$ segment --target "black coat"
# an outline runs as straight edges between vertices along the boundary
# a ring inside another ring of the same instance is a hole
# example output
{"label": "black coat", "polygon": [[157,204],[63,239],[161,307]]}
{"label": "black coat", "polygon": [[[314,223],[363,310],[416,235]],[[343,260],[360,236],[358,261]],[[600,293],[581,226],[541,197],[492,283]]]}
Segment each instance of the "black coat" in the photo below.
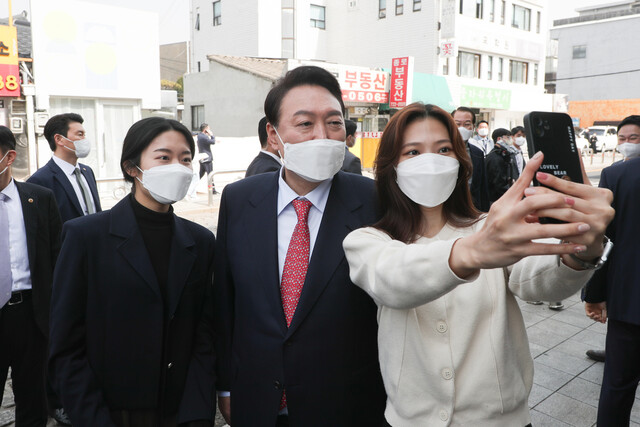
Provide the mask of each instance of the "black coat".
{"label": "black coat", "polygon": [[247,177],[263,173],[275,171],[279,170],[282,164],[270,155],[266,153],[261,151],[252,161],[248,167],[246,171],[245,177]]}
{"label": "black coat", "polygon": [[52,192],[48,189],[33,184],[14,181],[17,187],[22,207],[25,227],[32,286],[32,302],[36,324],[46,338],[49,333],[49,311],[54,268],[60,247],[60,236],[62,225],[60,215]]}
{"label": "black coat", "polygon": [[470,185],[470,190],[473,202],[475,207],[482,212],[488,212],[490,206],[486,171],[485,164],[485,159],[483,151],[477,147],[467,142],[467,146],[472,163],[473,170]]}
{"label": "black coat", "polygon": [[178,421],[211,420],[214,414],[213,340],[211,326],[212,263],[215,240],[211,232],[194,223],[175,216],[167,284],[167,301],[163,303],[161,292],[129,199],[125,198],[109,211],[72,220],[65,224],[59,261],[55,269],[51,311],[50,352],[49,367],[53,385],[75,426],[112,426],[109,410],[153,409],[160,408],[165,416],[178,413]]}
{"label": "black coat", "polygon": [[277,217],[278,173],[272,172],[244,179],[225,187],[221,200],[215,266],[215,294],[218,344],[218,390],[231,390],[231,410],[234,427],[271,427],[275,425],[282,392],[285,387],[290,421],[292,426],[359,426],[374,427],[384,425],[385,394],[378,363],[376,305],[367,294],[351,282],[342,243],[348,232],[377,221],[373,180],[340,171],[334,177],[298,305],[289,328],[284,317],[279,286]]}
{"label": "black coat", "polygon": [[[27,182],[39,185],[48,188],[53,191],[63,223],[67,221],[84,215],[80,203],[74,190],[68,178],[52,158],[49,162],[35,172],[27,181]],[[78,165],[89,186],[97,212],[102,211],[95,176],[92,170],[89,166],[79,163]]]}
{"label": "black coat", "polygon": [[497,143],[485,159],[485,164],[488,184],[489,202],[492,203],[499,199],[511,186],[519,176],[516,162],[515,155]]}

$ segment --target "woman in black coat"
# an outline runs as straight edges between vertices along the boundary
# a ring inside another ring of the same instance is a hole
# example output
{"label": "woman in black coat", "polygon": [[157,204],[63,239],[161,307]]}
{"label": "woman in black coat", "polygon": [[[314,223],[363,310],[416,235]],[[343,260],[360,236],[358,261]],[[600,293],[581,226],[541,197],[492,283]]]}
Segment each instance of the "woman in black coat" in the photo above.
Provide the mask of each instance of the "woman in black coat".
{"label": "woman in black coat", "polygon": [[133,184],[132,192],[110,210],[69,221],[64,225],[62,247],[54,275],[51,315],[49,368],[53,383],[74,426],[145,426],[212,425],[215,398],[214,391],[211,310],[212,263],[214,250],[214,236],[208,229],[174,215],[171,204],[184,197],[191,181],[194,146],[190,131],[177,121],[154,117],[141,120],[131,127],[124,140],[121,165],[125,180]]}

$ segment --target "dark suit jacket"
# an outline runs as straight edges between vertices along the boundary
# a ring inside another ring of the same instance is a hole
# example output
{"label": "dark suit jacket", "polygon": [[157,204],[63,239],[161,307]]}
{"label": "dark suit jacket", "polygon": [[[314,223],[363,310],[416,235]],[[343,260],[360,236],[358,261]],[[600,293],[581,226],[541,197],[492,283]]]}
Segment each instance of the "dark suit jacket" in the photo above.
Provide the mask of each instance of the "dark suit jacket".
{"label": "dark suit jacket", "polygon": [[245,177],[247,177],[263,173],[275,171],[279,170],[281,166],[280,162],[279,162],[271,156],[261,151],[252,161],[248,167],[246,171]]}
{"label": "dark suit jacket", "polygon": [[376,305],[363,291],[351,282],[342,244],[344,238],[351,231],[376,221],[374,186],[370,179],[339,171],[334,177],[298,305],[290,326],[287,328],[282,306],[279,285],[277,226],[278,173],[272,172],[244,179],[226,187],[221,199],[214,277],[218,344],[218,390],[231,390],[233,427],[274,427],[284,386],[286,393],[290,421],[293,426],[381,426],[384,421],[385,395],[378,363]]}
{"label": "dark suit jacket", "polygon": [[345,146],[345,156],[341,170],[343,171],[357,174],[362,175],[362,168],[360,159],[352,153]]}
{"label": "dark suit jacket", "polygon": [[[80,203],[72,186],[67,177],[57,164],[51,159],[48,163],[36,171],[27,181],[48,188],[53,191],[63,223],[71,219],[83,216],[83,212]],[[89,166],[79,163],[78,165],[89,186],[96,208],[96,212],[101,212],[101,206],[95,176],[92,170]]]}
{"label": "dark suit jacket", "polygon": [[614,194],[613,207],[616,213],[605,234],[614,242],[614,246],[607,262],[601,269],[595,272],[585,289],[585,301],[593,303],[607,301],[608,318],[640,326],[640,158],[636,158],[615,164],[602,170],[599,186],[610,189]]}
{"label": "dark suit jacket", "polygon": [[497,200],[510,188],[513,183],[519,176],[514,155],[499,144],[497,143],[485,158],[485,165],[487,177],[489,200],[490,204]]}
{"label": "dark suit jacket", "polygon": [[209,156],[207,161],[201,161],[201,163],[211,163],[213,159],[212,160],[212,155],[211,146],[215,144],[215,137],[204,133],[205,132],[201,132],[197,134],[197,141],[198,149],[199,153],[205,153]]}
{"label": "dark suit jacket", "polygon": [[46,338],[49,333],[49,310],[54,268],[60,247],[60,236],[62,225],[59,212],[52,192],[48,189],[32,184],[14,181],[17,187],[21,202],[25,226],[27,246],[32,285],[32,301],[36,323]]}
{"label": "dark suit jacket", "polygon": [[487,180],[484,155],[483,151],[477,147],[467,142],[467,145],[471,159],[473,168],[470,189],[474,205],[477,209],[483,212],[488,212],[489,208],[489,198]]}
{"label": "dark suit jacket", "polygon": [[213,339],[211,329],[212,262],[215,240],[211,232],[194,223],[175,216],[167,288],[167,301],[163,303],[160,289],[128,196],[108,211],[70,221],[64,225],[60,260],[55,269],[51,311],[50,354],[49,367],[53,385],[74,425],[83,426],[113,426],[108,410],[123,409],[150,409],[158,407],[167,415],[178,413],[178,421],[213,419],[214,413]]}

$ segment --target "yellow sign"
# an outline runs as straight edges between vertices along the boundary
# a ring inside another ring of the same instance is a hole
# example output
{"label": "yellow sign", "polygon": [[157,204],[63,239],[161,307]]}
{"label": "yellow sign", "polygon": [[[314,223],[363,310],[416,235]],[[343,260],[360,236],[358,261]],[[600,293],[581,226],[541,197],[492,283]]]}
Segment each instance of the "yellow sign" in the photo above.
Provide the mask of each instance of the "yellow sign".
{"label": "yellow sign", "polygon": [[0,64],[18,65],[18,48],[17,29],[16,27],[0,26]]}

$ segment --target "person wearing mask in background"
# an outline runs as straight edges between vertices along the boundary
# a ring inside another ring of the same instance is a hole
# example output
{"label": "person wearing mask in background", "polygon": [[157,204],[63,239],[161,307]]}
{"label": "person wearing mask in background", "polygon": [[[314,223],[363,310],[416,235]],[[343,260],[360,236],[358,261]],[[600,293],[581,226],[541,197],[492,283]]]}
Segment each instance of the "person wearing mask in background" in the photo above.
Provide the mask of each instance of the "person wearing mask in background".
{"label": "person wearing mask in background", "polygon": [[360,159],[348,150],[355,145],[356,139],[355,135],[357,128],[357,123],[349,119],[345,120],[346,138],[345,156],[341,170],[343,171],[357,174],[362,175],[362,168]]}
{"label": "person wearing mask in background", "polygon": [[48,142],[53,153],[51,160],[45,165],[36,171],[27,181],[51,189],[54,193],[63,222],[82,216],[102,211],[94,172],[90,167],[77,161],[78,159],[87,157],[91,149],[91,143],[86,137],[86,133],[83,125],[84,119],[77,113],[66,113],[53,116],[45,123],[44,135]]}
{"label": "person wearing mask in background", "polygon": [[466,107],[460,107],[452,112],[452,116],[460,133],[472,162],[473,169],[469,184],[474,206],[481,212],[488,212],[489,208],[489,200],[487,180],[484,157],[484,153],[476,146],[469,143],[469,139],[473,136],[474,124],[476,119],[475,114],[472,110]]}
{"label": "person wearing mask in background", "polygon": [[481,149],[485,157],[490,153],[494,146],[495,139],[489,137],[490,130],[489,129],[489,125],[487,121],[483,120],[477,123],[476,130],[477,135],[470,139],[469,138],[469,142],[474,145]]}
{"label": "person wearing mask in background", "polygon": [[197,135],[197,140],[198,152],[202,154],[208,155],[199,160],[200,166],[199,178],[201,179],[205,174],[211,181],[211,190],[213,194],[218,194],[215,188],[215,184],[213,180],[213,176],[211,174],[213,170],[212,164],[213,160],[211,146],[215,144],[215,137],[212,132],[209,125],[203,122],[200,126],[200,131]]}
{"label": "person wearing mask in background", "polygon": [[615,196],[612,205],[617,214],[607,230],[607,236],[615,243],[608,262],[597,271],[586,286],[584,297],[586,314],[592,319],[603,323],[607,322],[606,353],[603,379],[599,400],[597,422],[599,426],[628,426],[633,406],[640,377],[640,274],[640,115],[632,115],[623,119],[618,126],[618,151],[624,155],[624,161],[616,163],[602,170],[599,187],[611,190]]}
{"label": "person wearing mask in background", "polygon": [[[471,163],[452,117],[439,107],[415,103],[396,113],[385,127],[376,158],[376,182],[382,219],[373,226],[354,230],[343,240],[353,282],[366,291],[378,305],[380,361],[388,397],[385,415],[389,425],[402,427],[461,426],[524,427],[531,424],[528,399],[533,382],[533,364],[524,323],[516,298],[546,297],[553,299],[572,295],[586,283],[592,273],[580,265],[602,256],[604,230],[613,217],[612,192],[563,180],[537,171],[544,157],[540,152],[530,161],[519,180],[484,216],[473,208],[468,187]],[[540,213],[568,222],[560,225],[526,222],[526,218]],[[549,187],[529,188],[534,176]]]}
{"label": "person wearing mask in background", "polygon": [[132,193],[108,211],[70,221],[64,225],[59,260],[55,269],[51,307],[50,348],[49,365],[52,381],[74,426],[162,427],[183,426],[211,426],[215,412],[213,335],[212,330],[212,269],[215,241],[213,233],[201,226],[176,216],[171,205],[185,196],[192,179],[192,158],[195,146],[189,130],[177,121],[158,117],[150,117],[134,123],[125,136],[120,165],[125,180],[132,184]]}
{"label": "person wearing mask in background", "polygon": [[258,134],[261,147],[261,150],[257,156],[251,162],[246,171],[245,177],[247,177],[262,173],[270,172],[279,170],[281,166],[280,158],[277,152],[268,142],[268,136],[266,128],[268,118],[264,117],[259,121],[258,128]]}
{"label": "person wearing mask in background", "polygon": [[522,147],[526,144],[525,130],[523,126],[515,126],[511,131],[513,142],[513,147],[516,149],[515,158],[518,170],[518,175],[520,175],[526,163],[524,159],[524,155],[522,151]]}
{"label": "person wearing mask in background", "polygon": [[[66,113],[53,116],[45,123],[44,134],[54,155],[49,162],[35,172],[27,181],[48,188],[53,191],[63,223],[69,220],[102,211],[96,180],[93,170],[87,165],[78,162],[78,158],[85,158],[90,154],[91,142],[87,139],[82,116],[75,113]],[[47,386],[47,396],[50,415],[61,425],[70,425],[69,419],[59,399],[48,383]]]}
{"label": "person wearing mask in background", "polygon": [[15,403],[15,427],[34,426],[44,427],[47,423],[47,408],[45,371],[49,330],[49,310],[53,272],[60,245],[61,220],[52,191],[34,184],[18,182],[12,178],[12,165],[16,158],[16,140],[9,128],[0,125],[0,385],[4,388],[0,393],[0,405],[9,368],[11,368],[12,385]]}
{"label": "person wearing mask in background", "polygon": [[490,204],[498,200],[513,184],[519,178],[515,157],[516,150],[512,147],[511,134],[509,130],[502,128],[498,128],[493,132],[492,137],[496,142],[494,147],[485,159],[485,164],[487,172],[489,198]]}
{"label": "person wearing mask in background", "polygon": [[288,72],[269,92],[264,103],[269,141],[283,156],[284,166],[278,171],[258,175],[227,185],[222,194],[217,235],[214,299],[216,304],[217,380],[220,411],[232,427],[317,426],[379,427],[384,425],[385,394],[378,362],[376,306],[366,293],[352,284],[341,243],[350,230],[373,223],[377,219],[373,181],[365,177],[340,171],[345,153],[344,105],[340,85],[331,73],[316,66],[301,66]]}

